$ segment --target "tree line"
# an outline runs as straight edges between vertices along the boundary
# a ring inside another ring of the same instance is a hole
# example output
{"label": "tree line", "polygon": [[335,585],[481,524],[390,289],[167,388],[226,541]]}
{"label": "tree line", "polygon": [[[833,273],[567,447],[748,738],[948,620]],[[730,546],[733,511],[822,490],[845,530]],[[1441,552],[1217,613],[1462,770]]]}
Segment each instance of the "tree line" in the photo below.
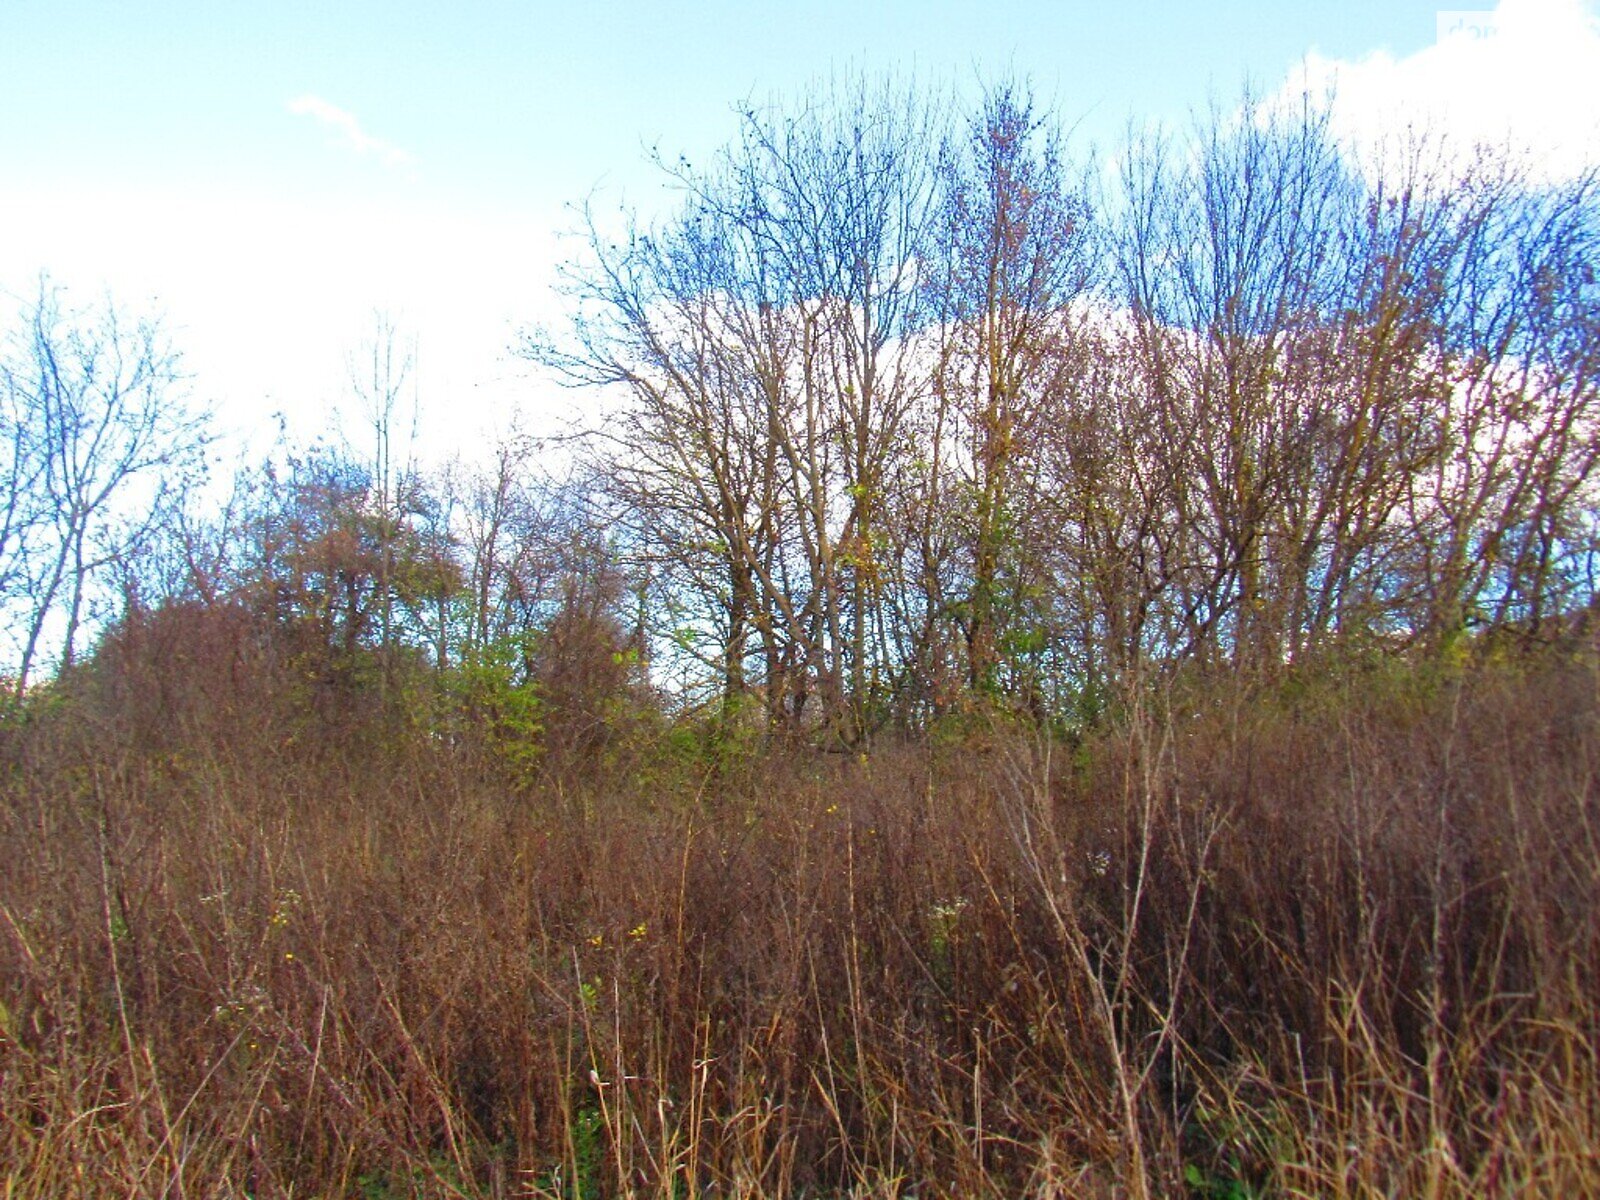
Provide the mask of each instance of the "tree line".
{"label": "tree line", "polygon": [[1504,153],[1462,159],[1421,138],[1360,161],[1333,139],[1326,105],[1256,105],[1213,113],[1186,136],[1135,135],[1112,172],[1070,161],[1057,127],[1020,88],[999,86],[952,126],[923,96],[859,82],[799,108],[745,108],[737,136],[710,167],[667,166],[684,199],[674,215],[609,237],[592,221],[588,258],[575,270],[579,342],[544,355],[577,382],[614,385],[624,398],[598,431],[593,473],[673,626],[673,643],[734,711],[756,699],[775,724],[826,728],[850,742],[886,725],[917,726],[973,698],[1041,716],[1097,711],[1124,682],[1179,668],[1267,671],[1332,652],[1442,647],[1483,626],[1537,634],[1596,596],[1596,178],[1540,185]]}
{"label": "tree line", "polygon": [[1540,182],[1504,153],[1455,154],[1423,137],[1362,157],[1337,144],[1320,103],[1216,109],[1185,134],[1136,133],[1113,163],[1073,155],[1058,124],[1021,86],[994,86],[967,112],[895,83],[854,78],[797,105],[744,106],[734,136],[709,165],[659,162],[680,201],[665,217],[588,218],[586,250],[570,266],[571,332],[527,339],[522,352],[598,396],[572,465],[552,472],[540,439],[513,431],[473,463],[423,468],[403,430],[409,357],[382,325],[352,381],[365,418],[359,438],[284,453],[239,477],[221,509],[179,502],[208,445],[207,424],[173,401],[182,377],[158,330],[104,311],[69,312],[47,285],[0,363],[6,458],[0,565],[15,694],[27,691],[50,644],[70,669],[90,632],[106,630],[102,654],[160,635],[274,675],[305,712],[407,711],[443,736],[490,737],[511,758],[529,746],[584,754],[630,704],[702,711],[723,731],[756,729],[844,746],[981,708],[1039,721],[1092,721],[1131,685],[1183,672],[1260,675],[1344,655],[1447,652],[1487,630],[1535,640],[1566,630],[1597,597],[1600,316],[1596,177]]}

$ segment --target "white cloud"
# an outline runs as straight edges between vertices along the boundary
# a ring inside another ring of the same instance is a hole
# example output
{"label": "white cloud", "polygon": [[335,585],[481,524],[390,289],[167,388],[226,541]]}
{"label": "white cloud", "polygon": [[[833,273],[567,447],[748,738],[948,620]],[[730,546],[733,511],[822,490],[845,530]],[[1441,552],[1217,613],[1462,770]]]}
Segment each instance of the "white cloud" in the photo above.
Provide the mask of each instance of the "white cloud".
{"label": "white cloud", "polygon": [[540,210],[448,210],[416,202],[393,204],[380,200],[259,197],[191,185],[85,191],[0,183],[0,226],[30,230],[28,239],[0,239],[0,332],[7,328],[7,288],[25,303],[38,273],[45,269],[81,303],[108,293],[131,312],[160,312],[202,399],[216,402],[223,427],[262,440],[276,427],[271,415],[282,411],[297,437],[315,437],[349,401],[348,355],[370,337],[376,310],[390,313],[403,334],[417,338],[421,433],[429,460],[473,451],[487,429],[503,426],[520,410],[534,428],[554,427],[572,398],[525,376],[529,366],[508,354],[518,327],[559,318],[559,304],[548,285],[563,248],[548,230],[554,215]]}
{"label": "white cloud", "polygon": [[414,165],[414,156],[405,150],[367,133],[353,114],[313,94],[305,94],[290,100],[288,110],[296,115],[309,117],[336,133],[343,144],[359,155],[373,157],[392,169]]}
{"label": "white cloud", "polygon": [[1477,145],[1503,146],[1526,156],[1530,169],[1548,178],[1569,177],[1600,163],[1600,22],[1582,0],[1503,0],[1493,11],[1441,10],[1437,17],[1437,41],[1416,53],[1398,58],[1380,50],[1357,61],[1330,59],[1313,52],[1284,87],[1282,97],[1332,94],[1334,131],[1344,142],[1367,152],[1414,131],[1443,138],[1454,151],[1464,154]]}

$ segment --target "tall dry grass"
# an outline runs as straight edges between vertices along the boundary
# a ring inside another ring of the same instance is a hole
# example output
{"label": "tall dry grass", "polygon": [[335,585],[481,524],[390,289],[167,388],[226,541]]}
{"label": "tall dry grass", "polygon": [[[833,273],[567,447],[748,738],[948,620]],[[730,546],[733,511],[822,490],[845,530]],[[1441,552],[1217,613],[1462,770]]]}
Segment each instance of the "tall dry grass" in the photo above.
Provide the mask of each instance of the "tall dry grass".
{"label": "tall dry grass", "polygon": [[1553,654],[1538,660],[1421,672],[1393,666],[1271,687],[1141,700],[1115,728],[1069,744],[1004,732],[880,747],[864,758],[777,751],[715,766],[650,748],[528,794],[497,785],[453,747],[423,737],[286,734],[269,722],[168,728],[159,739],[102,692],[38,703],[4,728],[0,839],[0,1172],[6,1196],[1412,1196],[1580,1195],[1600,1193],[1600,735],[1594,662]]}

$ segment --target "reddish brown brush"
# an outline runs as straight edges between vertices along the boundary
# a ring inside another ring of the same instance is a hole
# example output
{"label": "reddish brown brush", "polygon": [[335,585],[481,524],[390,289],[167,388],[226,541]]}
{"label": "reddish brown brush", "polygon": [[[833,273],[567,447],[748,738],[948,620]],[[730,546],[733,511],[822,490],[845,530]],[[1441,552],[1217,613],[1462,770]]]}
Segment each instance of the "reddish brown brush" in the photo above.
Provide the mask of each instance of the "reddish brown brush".
{"label": "reddish brown brush", "polygon": [[608,1196],[1579,1195],[1600,1187],[1600,1078],[1593,997],[1600,993],[1600,742],[1595,668],[1551,655],[1547,660],[1433,672],[1387,669],[1202,703],[1171,695],[1072,745],[1007,733],[882,747],[863,757],[776,751],[712,769],[647,748],[529,795],[497,786],[445,743],[166,737],[152,750],[141,727],[90,694],[39,707],[6,729],[0,857],[0,1166],[7,1196],[124,1195]]}

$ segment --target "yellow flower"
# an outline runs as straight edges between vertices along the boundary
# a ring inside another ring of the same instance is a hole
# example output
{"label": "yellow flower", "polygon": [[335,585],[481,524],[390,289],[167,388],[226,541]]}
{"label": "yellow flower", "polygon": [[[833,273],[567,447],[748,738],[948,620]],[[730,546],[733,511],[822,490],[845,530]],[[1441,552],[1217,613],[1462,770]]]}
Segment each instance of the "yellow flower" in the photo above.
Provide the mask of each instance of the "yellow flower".
{"label": "yellow flower", "polygon": [[644,938],[647,934],[647,924],[642,922],[629,931],[628,937],[636,941]]}

